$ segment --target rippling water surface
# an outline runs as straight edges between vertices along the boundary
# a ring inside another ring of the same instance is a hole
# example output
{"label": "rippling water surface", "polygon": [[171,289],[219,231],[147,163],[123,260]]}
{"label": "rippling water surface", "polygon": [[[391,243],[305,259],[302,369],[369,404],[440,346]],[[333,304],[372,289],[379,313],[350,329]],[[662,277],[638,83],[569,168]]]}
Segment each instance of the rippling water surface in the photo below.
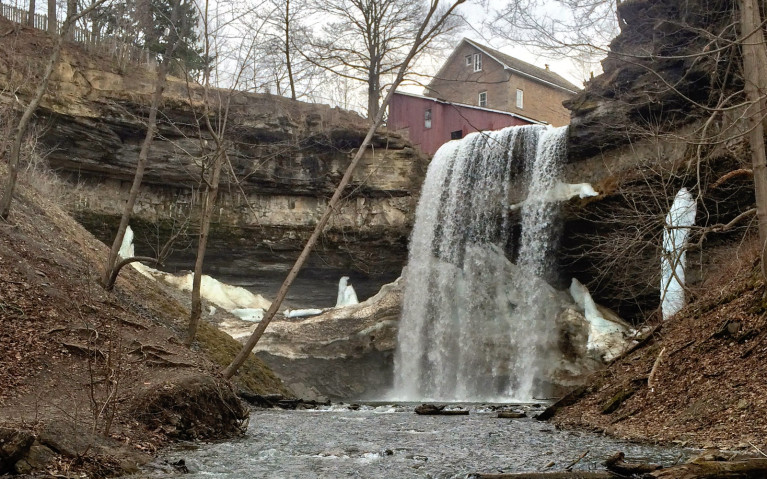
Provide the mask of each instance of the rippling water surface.
{"label": "rippling water surface", "polygon": [[[625,452],[628,460],[649,460],[669,465],[688,455],[682,450],[632,444],[589,433],[556,430],[552,425],[531,419],[499,419],[496,412],[485,406],[472,406],[469,416],[419,416],[413,413],[413,405],[401,406],[363,406],[356,412],[336,405],[322,410],[291,411],[277,410],[253,410],[247,435],[237,440],[202,445],[196,449],[171,451],[162,459],[171,463],[183,458],[190,471],[184,478],[330,478],[347,477],[370,478],[462,478],[473,472],[495,473],[500,472],[540,471],[553,462],[547,470],[561,470],[588,450],[588,454],[574,467],[583,470],[597,469],[604,459],[618,450]],[[160,470],[168,468],[159,466],[157,471],[148,471],[149,477],[173,477],[178,474]],[[524,407],[529,414],[536,413],[536,408]]]}

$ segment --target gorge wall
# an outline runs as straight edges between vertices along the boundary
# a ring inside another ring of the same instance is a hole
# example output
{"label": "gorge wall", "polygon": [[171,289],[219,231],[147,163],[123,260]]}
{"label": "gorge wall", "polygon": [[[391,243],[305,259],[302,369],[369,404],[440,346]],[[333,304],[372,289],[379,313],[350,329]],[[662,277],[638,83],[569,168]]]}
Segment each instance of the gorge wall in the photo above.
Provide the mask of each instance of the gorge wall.
{"label": "gorge wall", "polygon": [[[630,0],[618,4],[621,33],[610,43],[610,50],[602,64],[604,73],[587,82],[584,89],[565,104],[572,112],[568,146],[569,162],[564,173],[568,182],[591,182],[602,195],[565,205],[562,241],[558,261],[564,277],[571,276],[588,285],[596,300],[619,311],[622,317],[635,321],[645,320],[659,305],[661,238],[664,218],[678,189],[686,187],[695,193],[699,211],[688,257],[688,282],[694,287],[716,256],[741,240],[751,225],[748,217],[729,228],[720,228],[754,206],[753,179],[747,172],[751,162],[743,135],[746,128],[742,120],[740,58],[737,36],[738,13],[733,2],[716,0],[692,0],[687,2]],[[743,169],[746,174],[727,175]]]}
{"label": "gorge wall", "polygon": [[[225,138],[231,165],[226,165],[208,247],[207,272],[224,277],[244,277],[256,271],[284,274],[303,246],[367,130],[367,121],[354,113],[322,105],[304,103],[270,95],[239,92],[231,96]],[[110,59],[86,54],[73,46],[66,48],[38,113],[36,136],[39,154],[44,155],[49,167],[68,180],[72,191],[62,196],[72,214],[101,239],[110,242],[133,176],[146,128],[144,124],[153,87],[154,73],[137,67],[121,72]],[[406,244],[417,196],[428,161],[399,136],[382,133],[375,136],[372,148],[364,156],[343,199],[307,266],[309,271],[333,270],[327,276],[337,282],[338,271],[390,280],[398,276],[406,259]],[[157,134],[149,155],[149,162],[132,224],[136,231],[137,253],[152,253],[149,246],[159,244],[181,224],[189,220],[189,236],[178,241],[169,268],[190,269],[195,252],[193,234],[201,186],[199,174],[204,142],[213,142],[208,132],[198,133],[202,112],[202,91],[177,78],[170,78],[164,94]],[[29,79],[19,64],[24,60],[13,55],[0,59],[1,104],[14,105],[13,91],[20,98],[28,97]],[[23,55],[31,46],[44,53],[49,46],[44,34],[19,26],[19,33],[0,38],[0,47]],[[226,103],[227,91],[213,90],[214,109]]]}

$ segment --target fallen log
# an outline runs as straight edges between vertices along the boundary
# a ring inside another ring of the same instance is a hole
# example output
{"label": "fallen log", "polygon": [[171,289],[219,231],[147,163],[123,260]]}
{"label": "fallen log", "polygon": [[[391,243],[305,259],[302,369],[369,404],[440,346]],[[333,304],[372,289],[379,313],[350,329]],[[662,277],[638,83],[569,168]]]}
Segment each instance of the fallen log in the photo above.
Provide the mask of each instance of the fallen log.
{"label": "fallen log", "polygon": [[647,477],[659,479],[719,479],[723,478],[730,479],[762,479],[767,477],[767,459],[761,458],[755,458],[753,459],[727,461],[697,461],[685,464],[674,466],[661,470],[650,473]]}
{"label": "fallen log", "polygon": [[650,473],[662,469],[661,465],[645,463],[633,463],[625,462],[625,454],[622,452],[616,452],[615,454],[606,460],[603,464],[608,470],[624,476],[641,475]]}
{"label": "fallen log", "polygon": [[588,389],[586,386],[580,386],[571,391],[561,398],[549,406],[542,412],[534,417],[536,419],[542,421],[548,420],[554,416],[558,409],[572,405],[587,393]]}
{"label": "fallen log", "polygon": [[602,472],[582,471],[559,471],[555,472],[549,472],[509,473],[475,474],[468,476],[473,479],[616,479],[622,477],[613,473],[606,471]]}

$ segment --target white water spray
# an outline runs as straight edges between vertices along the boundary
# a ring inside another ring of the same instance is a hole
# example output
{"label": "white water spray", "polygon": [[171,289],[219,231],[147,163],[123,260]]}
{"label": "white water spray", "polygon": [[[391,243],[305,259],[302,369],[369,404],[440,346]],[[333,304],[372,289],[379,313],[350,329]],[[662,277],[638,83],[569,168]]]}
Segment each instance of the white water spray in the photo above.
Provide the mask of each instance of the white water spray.
{"label": "white water spray", "polygon": [[[556,185],[559,167],[565,153],[566,128],[528,126],[468,135],[463,141],[446,143],[436,154],[430,165],[416,214],[405,281],[405,296],[395,364],[394,395],[401,400],[483,401],[532,398],[537,391],[541,363],[555,319],[539,279],[549,274],[556,210],[547,193]],[[527,196],[522,206],[518,246],[512,241],[511,198],[518,198],[518,188],[526,188]],[[516,266],[505,257],[518,251]]]}

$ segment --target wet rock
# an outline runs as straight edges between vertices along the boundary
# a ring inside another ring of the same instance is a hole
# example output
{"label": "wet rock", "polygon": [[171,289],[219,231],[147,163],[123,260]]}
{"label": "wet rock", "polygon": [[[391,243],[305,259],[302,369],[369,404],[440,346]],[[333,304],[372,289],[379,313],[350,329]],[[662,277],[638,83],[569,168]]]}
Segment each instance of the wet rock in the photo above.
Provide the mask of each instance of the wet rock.
{"label": "wet rock", "polygon": [[35,439],[32,433],[24,430],[9,428],[0,428],[0,473],[11,471],[16,463],[24,456],[25,456]]}
{"label": "wet rock", "polygon": [[42,470],[55,462],[57,455],[54,451],[36,441],[30,448],[24,460],[33,470]]}
{"label": "wet rock", "polygon": [[510,411],[499,411],[497,415],[498,418],[512,419],[516,419],[523,418],[527,417],[526,413],[522,412]]}
{"label": "wet rock", "polygon": [[414,408],[414,412],[419,415],[468,415],[470,411],[459,409],[446,409],[446,405],[422,404]]}
{"label": "wet rock", "polygon": [[[320,401],[327,399],[352,399],[364,396],[373,396],[390,388],[393,371],[393,359],[402,300],[402,279],[382,287],[378,294],[356,305],[330,309],[319,315],[299,320],[274,320],[256,347],[257,355],[299,396]],[[245,322],[230,322],[221,325],[223,329],[235,338],[245,337],[254,326]]]}
{"label": "wet rock", "polygon": [[188,473],[190,472],[188,468],[185,463],[185,459],[181,459],[177,461],[169,464],[178,472],[183,473]]}

